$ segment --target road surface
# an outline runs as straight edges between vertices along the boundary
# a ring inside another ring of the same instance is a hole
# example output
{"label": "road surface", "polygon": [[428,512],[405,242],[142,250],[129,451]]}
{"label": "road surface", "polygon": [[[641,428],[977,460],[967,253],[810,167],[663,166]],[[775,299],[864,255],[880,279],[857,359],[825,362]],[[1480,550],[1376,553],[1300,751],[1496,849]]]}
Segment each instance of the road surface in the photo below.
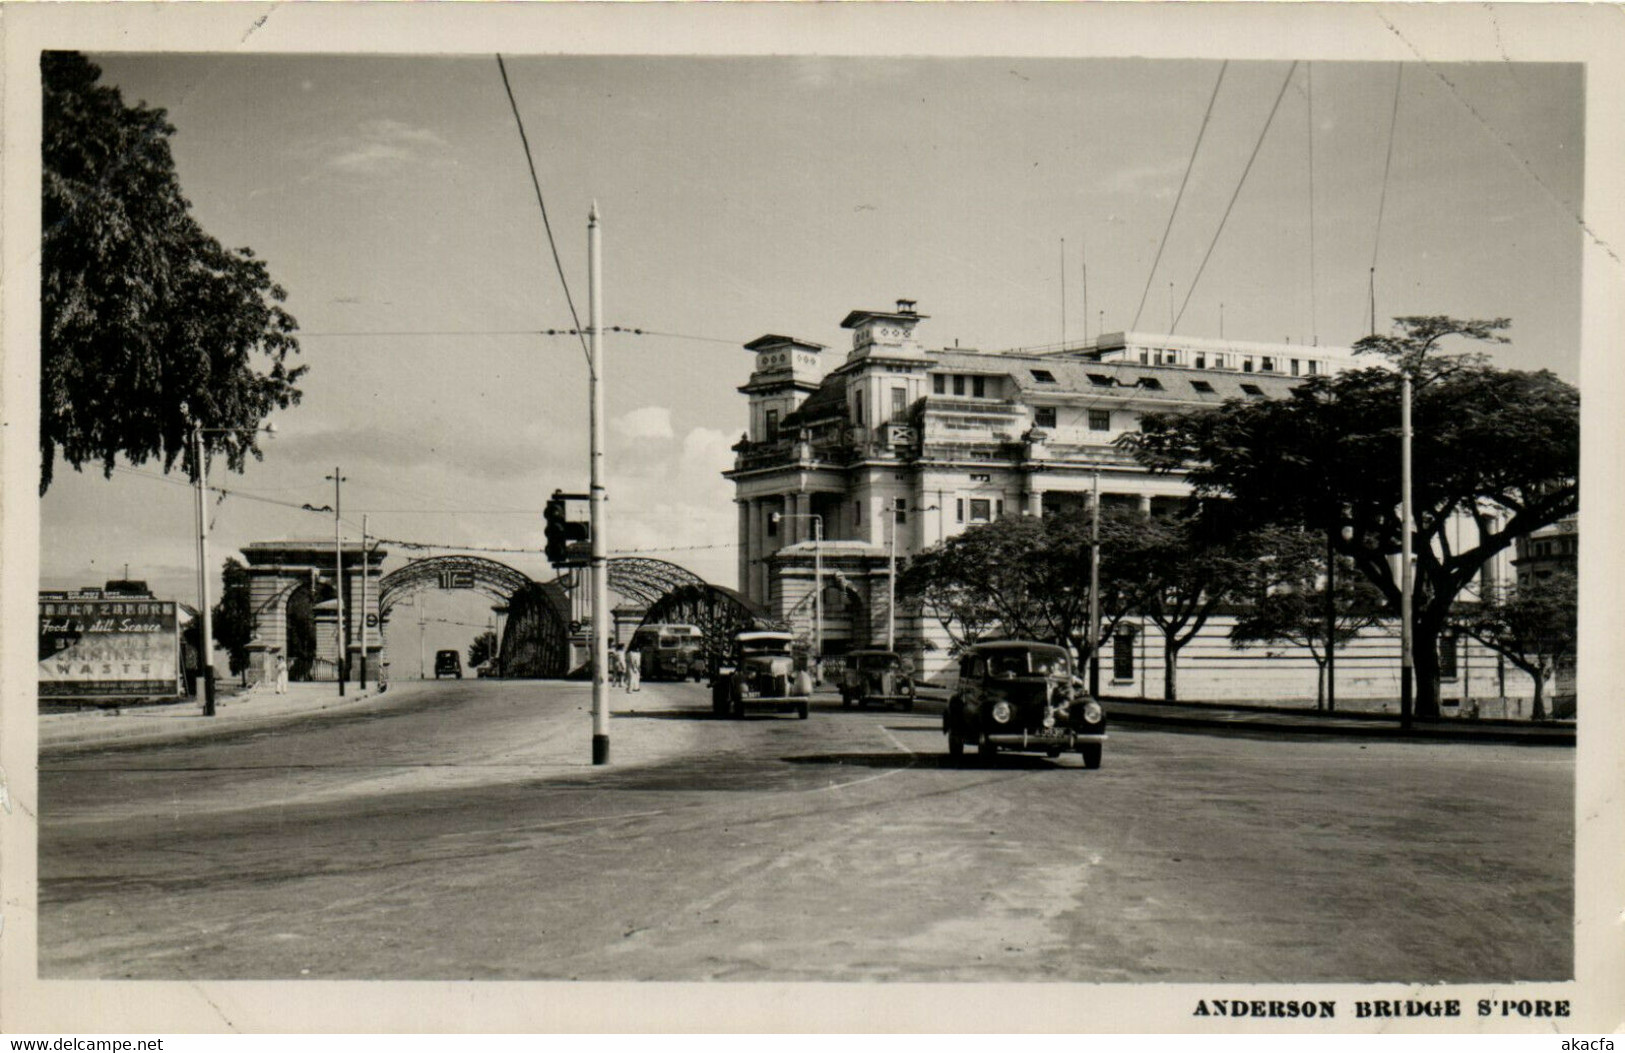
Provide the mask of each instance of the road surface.
{"label": "road surface", "polygon": [[458,979],[1211,982],[1558,980],[1571,977],[1573,752],[1568,749],[1224,736],[1114,726],[1100,771],[1083,771],[1079,759],[1014,756],[950,766],[935,714],[846,710],[820,698],[809,721],[767,714],[742,721],[712,719],[702,684],[647,684],[639,695],[614,694],[611,767],[591,768],[587,685],[466,680],[397,685],[374,706],[198,742],[48,752],[41,758],[40,975],[46,978],[233,979]]}

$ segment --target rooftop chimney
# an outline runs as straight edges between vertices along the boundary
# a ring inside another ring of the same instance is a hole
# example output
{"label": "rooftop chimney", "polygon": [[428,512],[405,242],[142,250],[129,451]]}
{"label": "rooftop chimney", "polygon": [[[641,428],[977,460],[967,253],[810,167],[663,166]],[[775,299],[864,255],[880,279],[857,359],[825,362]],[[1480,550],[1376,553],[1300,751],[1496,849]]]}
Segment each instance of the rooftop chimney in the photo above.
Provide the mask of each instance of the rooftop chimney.
{"label": "rooftop chimney", "polygon": [[917,313],[915,309],[916,301],[905,299],[898,299],[896,302],[897,313],[913,315]]}

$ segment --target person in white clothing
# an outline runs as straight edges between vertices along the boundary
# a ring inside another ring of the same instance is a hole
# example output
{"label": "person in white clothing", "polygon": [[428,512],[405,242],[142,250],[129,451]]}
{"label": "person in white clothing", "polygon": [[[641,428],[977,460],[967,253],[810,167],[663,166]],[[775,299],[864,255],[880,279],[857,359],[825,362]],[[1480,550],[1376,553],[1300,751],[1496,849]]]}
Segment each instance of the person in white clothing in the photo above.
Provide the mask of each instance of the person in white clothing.
{"label": "person in white clothing", "polygon": [[628,650],[626,658],[627,692],[640,691],[641,671],[641,651]]}
{"label": "person in white clothing", "polygon": [[275,693],[280,694],[288,693],[288,669],[285,655],[279,653],[277,656],[275,672]]}

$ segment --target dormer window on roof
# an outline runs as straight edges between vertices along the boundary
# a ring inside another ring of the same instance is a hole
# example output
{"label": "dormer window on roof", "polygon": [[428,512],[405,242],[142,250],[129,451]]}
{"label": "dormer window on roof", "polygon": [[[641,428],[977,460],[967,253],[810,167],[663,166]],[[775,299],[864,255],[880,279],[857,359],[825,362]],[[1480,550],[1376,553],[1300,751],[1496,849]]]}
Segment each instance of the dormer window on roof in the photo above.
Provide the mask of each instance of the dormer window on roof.
{"label": "dormer window on roof", "polygon": [[1116,387],[1116,382],[1114,378],[1106,375],[1095,373],[1089,373],[1088,378],[1092,385],[1099,387]]}
{"label": "dormer window on roof", "polygon": [[1163,386],[1158,379],[1151,377],[1141,377],[1137,380],[1139,386],[1148,390],[1162,390]]}
{"label": "dormer window on roof", "polygon": [[1051,371],[1040,369],[1032,369],[1030,371],[1035,380],[1040,383],[1052,384],[1057,383],[1056,379]]}
{"label": "dormer window on roof", "polygon": [[1205,393],[1214,393],[1215,390],[1210,382],[1202,380],[1191,380],[1191,387],[1198,392]]}
{"label": "dormer window on roof", "polygon": [[1262,397],[1264,393],[1257,385],[1249,383],[1242,383],[1240,386],[1243,392],[1251,397]]}

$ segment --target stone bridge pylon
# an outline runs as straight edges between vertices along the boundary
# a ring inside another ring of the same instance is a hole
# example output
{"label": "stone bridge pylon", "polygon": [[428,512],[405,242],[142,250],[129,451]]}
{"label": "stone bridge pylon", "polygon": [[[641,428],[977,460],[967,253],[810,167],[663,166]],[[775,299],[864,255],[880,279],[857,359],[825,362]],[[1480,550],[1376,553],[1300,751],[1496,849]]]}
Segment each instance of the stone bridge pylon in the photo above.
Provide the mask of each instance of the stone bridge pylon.
{"label": "stone bridge pylon", "polygon": [[[272,676],[277,654],[287,656],[293,678],[334,681],[342,674],[351,679],[359,679],[363,623],[367,624],[366,645],[369,669],[376,671],[382,640],[380,610],[381,564],[389,553],[376,545],[368,545],[364,560],[361,542],[347,542],[336,548],[330,539],[254,542],[242,548],[249,576],[250,606],[256,629],[249,650],[249,677],[254,683]],[[341,596],[344,615],[342,637],[337,615]],[[366,577],[366,604],[362,610],[363,573]]]}

